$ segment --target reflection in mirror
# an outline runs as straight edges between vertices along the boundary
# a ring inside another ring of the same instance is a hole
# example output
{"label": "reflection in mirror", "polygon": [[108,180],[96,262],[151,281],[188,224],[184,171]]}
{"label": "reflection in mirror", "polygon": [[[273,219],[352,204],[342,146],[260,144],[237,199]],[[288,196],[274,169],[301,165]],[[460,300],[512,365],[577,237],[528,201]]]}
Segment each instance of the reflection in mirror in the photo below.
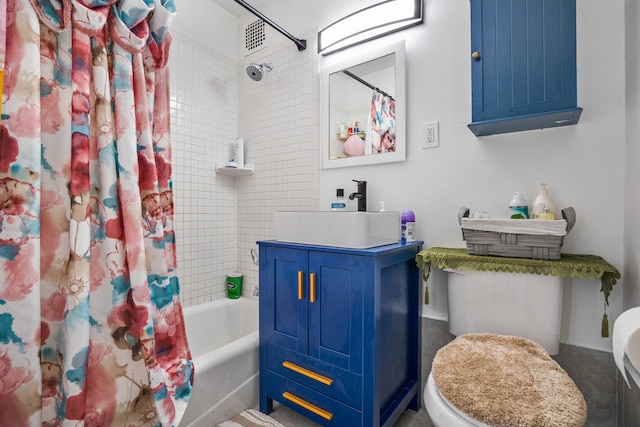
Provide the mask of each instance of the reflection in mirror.
{"label": "reflection in mirror", "polygon": [[[395,151],[395,100],[392,95],[395,90],[395,53],[331,74],[329,78],[330,91],[329,98],[331,116],[329,127],[336,132],[330,136],[330,148],[329,157],[333,159],[351,156],[370,155]],[[390,89],[391,94],[383,89]]]}
{"label": "reflection in mirror", "polygon": [[346,61],[323,70],[323,104],[322,138],[323,150],[322,168],[329,168],[398,161],[404,160],[404,119],[403,115],[404,99],[404,43],[398,43]]}

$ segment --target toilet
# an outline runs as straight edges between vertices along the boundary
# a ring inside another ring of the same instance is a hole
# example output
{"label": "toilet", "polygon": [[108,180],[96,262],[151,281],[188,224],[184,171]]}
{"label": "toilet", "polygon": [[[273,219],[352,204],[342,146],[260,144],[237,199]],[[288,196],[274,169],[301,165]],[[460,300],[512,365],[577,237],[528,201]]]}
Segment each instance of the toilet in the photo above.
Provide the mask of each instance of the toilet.
{"label": "toilet", "polygon": [[432,375],[430,373],[424,391],[424,400],[427,411],[433,423],[437,427],[442,427],[446,426],[457,427],[491,427],[486,424],[472,418],[468,416],[463,412],[447,401],[441,395],[436,386]]}
{"label": "toilet", "polygon": [[[446,353],[447,347],[457,344],[459,340],[474,339],[478,336],[492,345],[492,341],[521,340],[534,348],[534,352],[549,359],[544,369],[549,369],[549,377],[565,374],[567,385],[576,396],[576,423],[567,425],[582,425],[581,415],[582,410],[586,420],[586,405],[582,396],[566,373],[548,356],[559,353],[562,301],[562,277],[527,274],[444,269],[448,274],[448,297],[449,331],[458,338],[441,349],[433,362],[436,368],[436,359]],[[429,375],[424,391],[424,401],[428,414],[436,427],[454,427],[489,426],[451,403],[438,387],[432,371]],[[463,350],[455,349],[456,359],[459,355],[463,362],[446,361],[445,365],[455,368],[455,363],[466,364],[469,359]],[[495,359],[489,359],[491,366],[503,359],[499,353]],[[482,390],[485,384],[472,384],[472,389]],[[529,349],[523,351],[522,357],[527,358]]]}

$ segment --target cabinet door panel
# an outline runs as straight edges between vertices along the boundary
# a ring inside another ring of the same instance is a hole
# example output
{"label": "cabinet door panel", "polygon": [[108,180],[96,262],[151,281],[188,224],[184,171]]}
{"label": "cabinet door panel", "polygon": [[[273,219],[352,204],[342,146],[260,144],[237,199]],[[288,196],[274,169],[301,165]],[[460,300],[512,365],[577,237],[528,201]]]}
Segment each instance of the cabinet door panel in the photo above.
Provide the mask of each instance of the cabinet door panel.
{"label": "cabinet door panel", "polygon": [[309,356],[316,358],[344,369],[350,369],[350,362],[353,357],[359,358],[361,354],[362,324],[361,261],[359,256],[346,256],[342,254],[315,252],[310,252],[309,259],[309,271],[316,274],[316,301],[309,304]]}
{"label": "cabinet door panel", "polygon": [[472,50],[480,53],[479,60],[472,61],[473,108],[472,113],[474,121],[490,120],[553,111],[576,106],[575,23],[575,0],[471,0],[472,28]]}
{"label": "cabinet door panel", "polygon": [[[513,75],[513,61],[512,59],[514,50],[512,40],[512,33],[511,16],[509,9],[497,7],[494,3],[491,7],[496,7],[495,16],[490,18],[492,25],[495,19],[495,31],[489,32],[485,36],[490,46],[495,45],[496,54],[495,55],[496,64],[491,66],[495,68],[495,76],[489,77],[491,81],[487,88],[495,88],[495,90],[488,90],[486,94],[490,96],[491,102],[490,107],[499,110],[507,108],[511,108],[513,97],[513,85],[510,83]],[[485,44],[482,51],[485,56],[488,52],[487,45]],[[486,55],[484,62],[486,67],[488,65]],[[491,98],[495,97],[495,101]]]}
{"label": "cabinet door panel", "polygon": [[265,269],[265,277],[261,279],[266,286],[261,286],[261,292],[264,300],[272,301],[274,306],[267,308],[266,325],[265,331],[268,335],[267,339],[284,347],[304,353],[308,350],[307,326],[308,314],[307,283],[302,282],[302,299],[299,299],[298,272],[302,271],[302,279],[306,282],[307,268],[307,252],[285,248],[277,248],[267,247],[267,254],[268,263]]}

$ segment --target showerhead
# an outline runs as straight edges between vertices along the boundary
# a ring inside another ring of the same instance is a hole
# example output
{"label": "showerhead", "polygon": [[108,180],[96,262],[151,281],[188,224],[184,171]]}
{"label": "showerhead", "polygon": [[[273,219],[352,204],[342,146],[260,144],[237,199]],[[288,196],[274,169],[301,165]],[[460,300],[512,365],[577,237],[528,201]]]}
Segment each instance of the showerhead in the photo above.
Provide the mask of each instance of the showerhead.
{"label": "showerhead", "polygon": [[263,76],[263,69],[270,73],[273,67],[271,63],[262,63],[264,64],[251,63],[246,70],[247,74],[252,80],[256,81],[260,81]]}

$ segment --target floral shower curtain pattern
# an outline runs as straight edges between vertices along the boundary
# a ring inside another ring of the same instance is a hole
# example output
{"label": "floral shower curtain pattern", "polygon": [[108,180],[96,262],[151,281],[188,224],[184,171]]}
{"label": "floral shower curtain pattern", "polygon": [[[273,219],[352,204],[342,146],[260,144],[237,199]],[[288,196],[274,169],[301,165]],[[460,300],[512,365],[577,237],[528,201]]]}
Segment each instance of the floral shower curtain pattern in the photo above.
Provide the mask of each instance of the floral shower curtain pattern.
{"label": "floral shower curtain pattern", "polygon": [[169,139],[169,108],[168,57],[171,38],[168,28],[176,12],[172,0],[0,0],[0,35],[7,31],[0,145],[0,424],[15,426],[135,426],[178,425],[191,393],[193,367],[185,332],[177,278],[171,182],[171,147]]}
{"label": "floral shower curtain pattern", "polygon": [[395,152],[396,146],[395,115],[395,100],[391,97],[374,90],[372,96],[367,131],[365,149],[365,154],[376,154],[390,152]]}

